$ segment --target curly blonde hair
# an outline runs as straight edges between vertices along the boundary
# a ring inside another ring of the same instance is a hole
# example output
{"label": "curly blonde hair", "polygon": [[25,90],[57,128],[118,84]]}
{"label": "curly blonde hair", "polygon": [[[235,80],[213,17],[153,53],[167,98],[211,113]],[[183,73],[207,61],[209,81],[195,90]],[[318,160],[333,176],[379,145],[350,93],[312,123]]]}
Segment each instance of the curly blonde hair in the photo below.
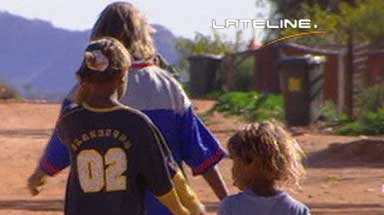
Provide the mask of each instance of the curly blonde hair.
{"label": "curly blonde hair", "polygon": [[136,60],[142,60],[146,61],[151,60],[156,56],[156,51],[152,35],[155,31],[147,21],[146,17],[134,6],[127,2],[116,2],[107,6],[101,13],[93,28],[91,36],[91,40],[94,40],[100,37],[107,36],[113,37],[120,40]]}
{"label": "curly blonde hair", "polygon": [[241,189],[251,189],[260,180],[266,181],[272,185],[276,185],[293,184],[299,186],[299,179],[306,173],[300,159],[305,155],[297,142],[278,124],[270,121],[262,121],[264,122],[245,125],[236,132],[229,140],[228,147],[231,158],[234,159],[233,176],[235,180],[235,184]]}

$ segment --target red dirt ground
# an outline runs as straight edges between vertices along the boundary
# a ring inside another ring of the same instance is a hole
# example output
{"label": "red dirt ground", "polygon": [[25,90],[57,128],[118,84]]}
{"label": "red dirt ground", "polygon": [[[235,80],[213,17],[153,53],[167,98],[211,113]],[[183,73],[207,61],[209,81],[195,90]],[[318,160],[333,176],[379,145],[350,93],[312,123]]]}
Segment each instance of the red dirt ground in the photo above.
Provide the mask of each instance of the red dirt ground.
{"label": "red dirt ground", "polygon": [[[302,190],[288,190],[292,195],[309,206],[315,215],[325,214],[330,215],[384,215],[384,145],[382,137],[371,138],[365,137],[346,137],[307,133],[296,136],[308,155],[307,166],[307,178],[302,180]],[[56,104],[22,103],[5,102],[0,104],[0,156],[0,211],[0,215],[30,215],[34,214],[49,215],[62,214],[63,200],[67,170],[57,176],[48,180],[48,183],[39,197],[31,197],[26,188],[26,180],[33,170],[52,130],[60,107]],[[204,120],[225,146],[230,134],[242,123],[235,118],[215,113],[211,115],[203,115]],[[210,214],[216,214],[219,202],[207,185],[200,177],[191,178],[192,185],[206,206]],[[230,173],[231,161],[226,159],[219,165],[232,193],[239,192],[232,185]],[[214,103],[210,101],[194,100],[198,112],[203,113],[211,108]]]}

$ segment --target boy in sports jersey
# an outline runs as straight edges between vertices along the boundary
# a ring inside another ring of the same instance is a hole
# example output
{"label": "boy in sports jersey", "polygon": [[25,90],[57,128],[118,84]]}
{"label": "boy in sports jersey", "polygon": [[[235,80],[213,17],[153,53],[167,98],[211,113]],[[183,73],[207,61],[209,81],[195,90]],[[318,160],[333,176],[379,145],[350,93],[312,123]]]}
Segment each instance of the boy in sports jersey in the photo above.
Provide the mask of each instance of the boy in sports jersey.
{"label": "boy in sports jersey", "polygon": [[161,134],[149,118],[140,112],[121,104],[118,100],[125,92],[127,71],[130,65],[129,54],[123,45],[117,40],[105,37],[94,41],[87,47],[84,61],[77,74],[80,80],[80,87],[76,99],[78,105],[70,105],[63,109],[56,126],[57,135],[68,148],[71,155],[70,173],[67,188],[65,207],[65,215],[121,215],[125,214],[136,215],[146,214],[145,201],[145,191],[149,190],[165,205],[175,214],[203,214],[203,207],[186,184],[182,174],[178,173],[178,168],[170,154]]}
{"label": "boy in sports jersey", "polygon": [[[92,30],[91,40],[104,36],[114,37],[124,44],[132,56],[132,64],[128,77],[128,92],[119,100],[123,104],[141,111],[158,127],[165,139],[175,160],[179,165],[186,164],[192,171],[194,176],[202,176],[208,183],[217,196],[222,199],[228,195],[228,190],[217,166],[226,154],[219,142],[204,124],[195,112],[192,103],[180,85],[169,73],[154,64],[156,53],[153,37],[153,29],[142,12],[133,5],[125,1],[123,2],[115,2],[107,6],[101,13]],[[69,165],[70,161],[69,151],[61,142],[55,131],[51,137],[41,158],[37,165],[36,170],[31,176],[28,181],[30,189],[34,192],[36,187],[43,183],[46,176],[55,176]],[[156,197],[147,191],[148,215],[171,215],[172,213],[158,201]],[[77,83],[62,103],[63,108],[75,102],[76,95],[81,85]]]}

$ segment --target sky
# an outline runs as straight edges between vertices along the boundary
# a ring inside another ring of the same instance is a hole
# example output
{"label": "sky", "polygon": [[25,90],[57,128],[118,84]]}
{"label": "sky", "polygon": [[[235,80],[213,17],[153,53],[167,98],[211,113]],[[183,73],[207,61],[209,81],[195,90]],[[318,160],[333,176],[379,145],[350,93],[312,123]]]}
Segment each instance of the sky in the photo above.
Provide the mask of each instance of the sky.
{"label": "sky", "polygon": [[[172,31],[175,35],[189,38],[193,38],[196,31],[207,35],[212,33],[212,20],[216,20],[218,24],[224,23],[226,19],[236,18],[237,19],[243,18],[248,19],[254,18],[261,12],[265,15],[269,9],[268,4],[264,7],[256,8],[256,1],[261,2],[268,0],[161,0],[131,0],[130,2],[134,4],[145,13],[150,23],[155,23],[163,25]],[[98,14],[102,11],[105,6],[114,1],[112,0],[0,0],[0,11],[5,11],[31,19],[36,18],[48,21],[57,27],[73,30],[79,30],[90,29],[97,18]],[[219,30],[220,33],[227,35],[227,40],[233,40],[237,30],[232,28],[232,29]],[[244,39],[249,39],[253,33],[250,28],[244,31]]]}

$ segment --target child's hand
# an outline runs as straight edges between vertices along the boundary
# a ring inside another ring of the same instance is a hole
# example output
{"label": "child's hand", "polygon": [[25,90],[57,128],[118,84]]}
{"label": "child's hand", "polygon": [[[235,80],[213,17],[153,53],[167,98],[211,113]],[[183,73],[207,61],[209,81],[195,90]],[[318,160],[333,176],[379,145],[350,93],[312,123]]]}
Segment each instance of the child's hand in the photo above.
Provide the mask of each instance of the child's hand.
{"label": "child's hand", "polygon": [[36,169],[34,173],[28,178],[28,188],[32,196],[35,196],[39,194],[41,190],[41,185],[42,187],[45,183],[46,179],[46,174],[42,171],[40,169]]}

